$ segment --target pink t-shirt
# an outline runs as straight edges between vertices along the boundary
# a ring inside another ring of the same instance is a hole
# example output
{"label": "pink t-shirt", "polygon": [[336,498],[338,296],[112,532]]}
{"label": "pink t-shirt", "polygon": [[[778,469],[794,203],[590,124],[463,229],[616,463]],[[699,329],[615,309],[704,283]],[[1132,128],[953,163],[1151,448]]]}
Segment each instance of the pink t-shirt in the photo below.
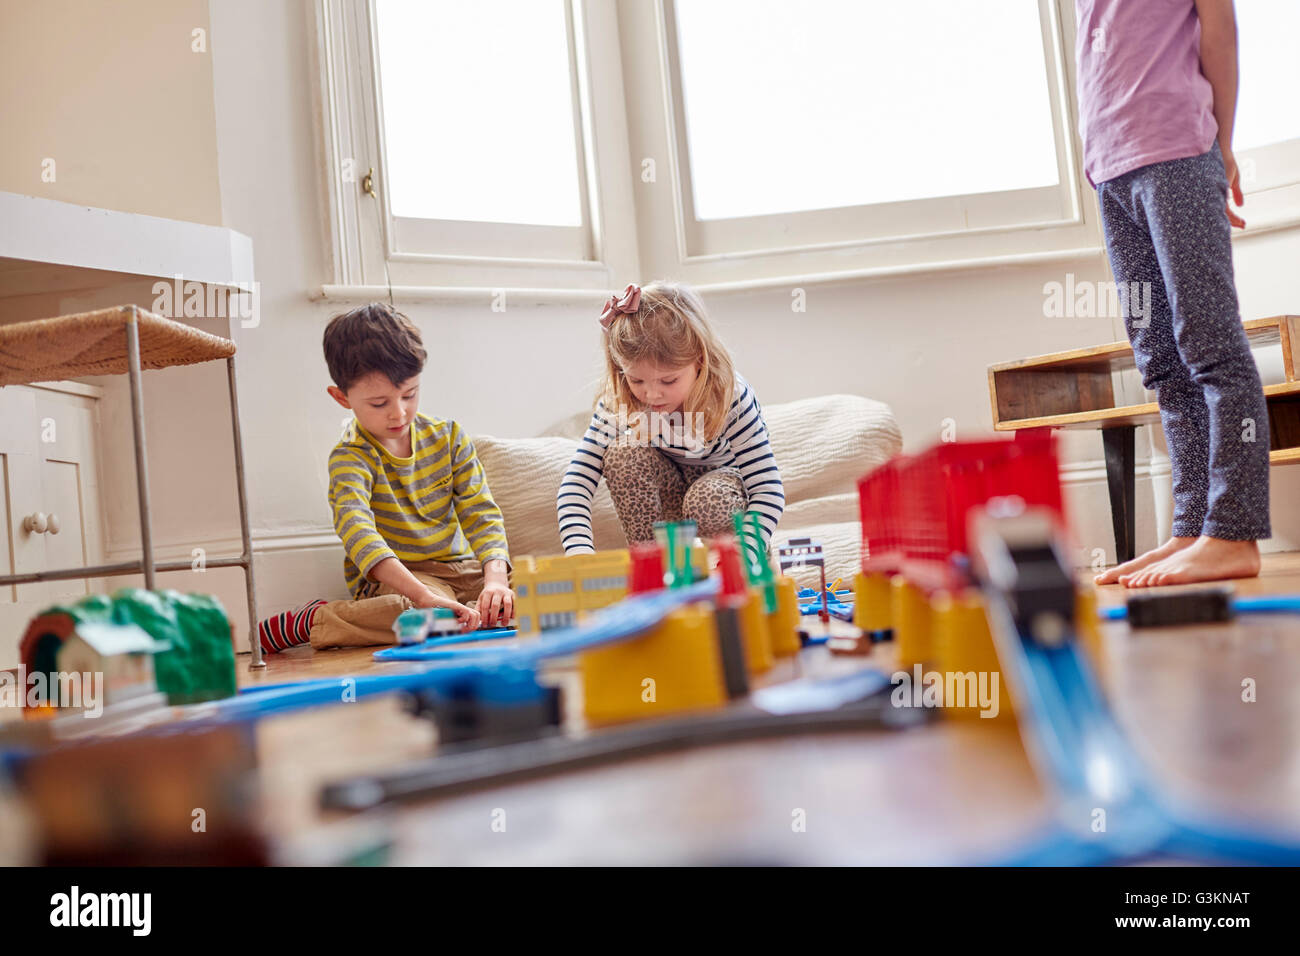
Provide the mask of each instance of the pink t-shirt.
{"label": "pink t-shirt", "polygon": [[1080,133],[1084,142],[1084,169],[1093,186],[1145,165],[1202,154],[1210,149],[1219,131],[1213,113],[1213,91],[1199,66],[1200,25],[1193,0],[1076,0],[1076,52]]}

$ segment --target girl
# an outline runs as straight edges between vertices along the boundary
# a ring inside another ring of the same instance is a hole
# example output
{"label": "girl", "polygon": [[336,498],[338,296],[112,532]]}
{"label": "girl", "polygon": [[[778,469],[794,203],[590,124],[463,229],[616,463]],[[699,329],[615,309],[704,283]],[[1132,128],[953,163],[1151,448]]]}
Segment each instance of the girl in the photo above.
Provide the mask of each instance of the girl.
{"label": "girl", "polygon": [[605,364],[605,383],[591,422],[566,471],[556,498],[559,526],[565,554],[594,553],[590,507],[600,479],[604,477],[629,544],[652,540],[655,521],[693,520],[703,538],[732,532],[734,514],[747,511],[757,516],[762,538],[754,536],[746,524],[746,547],[765,550],[784,508],[784,492],[758,399],[734,369],[731,358],[708,323],[703,304],[695,293],[682,286],[656,281],[642,289],[630,284],[619,297],[611,297],[600,318]]}
{"label": "girl", "polygon": [[1086,174],[1096,188],[1112,271],[1121,291],[1141,283],[1151,289],[1149,315],[1136,317],[1121,294],[1126,326],[1144,386],[1156,392],[1172,465],[1174,512],[1171,538],[1165,544],[1096,578],[1098,584],[1120,583],[1130,588],[1256,576],[1261,566],[1257,541],[1270,537],[1268,412],[1258,372],[1241,323],[1233,270],[1230,228],[1245,225],[1228,202],[1229,193],[1239,207],[1244,199],[1231,146],[1237,91],[1236,28],[1232,0],[1164,0],[1159,4],[1128,3],[1117,0],[1076,0],[1079,110]]}

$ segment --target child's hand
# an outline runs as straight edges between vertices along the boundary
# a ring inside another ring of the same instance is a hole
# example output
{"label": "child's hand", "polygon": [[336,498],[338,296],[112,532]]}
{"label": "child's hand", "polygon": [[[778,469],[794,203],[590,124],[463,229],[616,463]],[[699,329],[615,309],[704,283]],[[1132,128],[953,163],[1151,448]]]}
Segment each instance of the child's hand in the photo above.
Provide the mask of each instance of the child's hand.
{"label": "child's hand", "polygon": [[1232,150],[1220,144],[1230,196],[1229,200],[1226,204],[1226,210],[1231,226],[1244,229],[1246,223],[1232,208],[1234,202],[1239,207],[1244,206],[1244,196],[1240,183],[1240,172]]}
{"label": "child's hand", "polygon": [[484,626],[506,626],[514,614],[514,593],[506,584],[488,582],[484,587],[478,599],[477,608]]}
{"label": "child's hand", "polygon": [[480,625],[480,615],[477,609],[458,603],[454,603],[451,607],[456,613],[461,626],[461,633],[468,633],[477,629]]}
{"label": "child's hand", "polygon": [[467,633],[478,628],[480,623],[480,614],[477,610],[443,596],[426,587],[423,593],[412,599],[414,606],[418,608],[432,608],[439,607],[451,609],[455,612],[460,623],[460,629],[462,633]]}

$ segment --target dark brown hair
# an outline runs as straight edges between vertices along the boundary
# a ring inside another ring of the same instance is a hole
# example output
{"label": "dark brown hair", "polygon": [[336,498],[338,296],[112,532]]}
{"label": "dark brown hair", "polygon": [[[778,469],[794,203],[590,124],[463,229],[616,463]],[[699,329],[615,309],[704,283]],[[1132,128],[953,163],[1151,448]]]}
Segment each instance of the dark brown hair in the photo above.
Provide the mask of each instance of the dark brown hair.
{"label": "dark brown hair", "polygon": [[358,380],[373,372],[383,373],[396,387],[422,372],[427,357],[418,328],[404,315],[385,304],[373,302],[368,305],[334,316],[325,329],[323,340],[324,353],[329,373],[335,384],[345,392]]}

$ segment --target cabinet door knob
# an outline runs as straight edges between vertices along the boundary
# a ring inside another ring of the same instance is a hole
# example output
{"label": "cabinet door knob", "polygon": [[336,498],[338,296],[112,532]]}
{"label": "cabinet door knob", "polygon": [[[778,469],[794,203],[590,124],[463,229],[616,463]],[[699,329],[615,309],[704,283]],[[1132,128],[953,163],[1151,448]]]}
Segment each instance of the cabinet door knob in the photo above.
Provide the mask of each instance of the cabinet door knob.
{"label": "cabinet door knob", "polygon": [[46,531],[48,524],[46,515],[41,512],[36,512],[28,516],[24,519],[23,526],[28,532],[40,534]]}
{"label": "cabinet door knob", "polygon": [[58,517],[56,513],[51,512],[48,516],[47,523],[47,533],[52,534],[58,534],[61,526]]}

